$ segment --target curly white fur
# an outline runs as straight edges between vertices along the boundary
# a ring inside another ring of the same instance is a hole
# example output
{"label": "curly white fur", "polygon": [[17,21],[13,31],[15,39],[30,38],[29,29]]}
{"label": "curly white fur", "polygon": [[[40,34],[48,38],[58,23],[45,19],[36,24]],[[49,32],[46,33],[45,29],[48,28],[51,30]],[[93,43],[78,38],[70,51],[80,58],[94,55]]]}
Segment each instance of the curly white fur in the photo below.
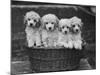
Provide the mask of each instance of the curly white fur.
{"label": "curly white fur", "polygon": [[59,46],[63,46],[67,48],[73,48],[72,42],[71,35],[70,31],[71,23],[70,19],[61,19],[59,22],[59,35],[58,44]]}
{"label": "curly white fur", "polygon": [[51,47],[51,48],[56,46],[56,44],[58,36],[58,29],[57,28],[59,20],[56,15],[52,14],[47,14],[43,16],[41,20],[42,26],[42,41],[45,47]]}
{"label": "curly white fur", "polygon": [[75,49],[80,49],[81,51],[82,47],[82,41],[81,32],[81,28],[83,24],[80,18],[79,18],[75,16],[70,19],[71,20],[71,24],[72,34],[71,32],[72,35],[73,45]]}
{"label": "curly white fur", "polygon": [[33,11],[29,11],[31,12],[27,12],[24,18],[24,21],[26,25],[25,32],[26,32],[26,36],[28,45],[28,47],[34,47],[36,44],[36,46],[40,46],[41,44],[40,33],[39,28],[39,24],[40,18],[39,14]]}

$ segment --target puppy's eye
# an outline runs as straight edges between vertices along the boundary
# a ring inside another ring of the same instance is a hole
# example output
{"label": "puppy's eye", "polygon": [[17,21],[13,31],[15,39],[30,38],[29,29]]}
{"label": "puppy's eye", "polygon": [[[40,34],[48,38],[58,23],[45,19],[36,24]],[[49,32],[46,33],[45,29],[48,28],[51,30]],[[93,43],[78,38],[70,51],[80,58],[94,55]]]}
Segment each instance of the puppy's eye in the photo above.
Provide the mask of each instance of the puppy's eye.
{"label": "puppy's eye", "polygon": [[64,26],[61,27],[64,29]]}
{"label": "puppy's eye", "polygon": [[34,22],[36,22],[38,21],[34,19]]}
{"label": "puppy's eye", "polygon": [[68,25],[67,28],[69,28]]}
{"label": "puppy's eye", "polygon": [[44,23],[47,24],[48,24],[48,22]]}
{"label": "puppy's eye", "polygon": [[72,26],[75,27],[75,25]]}
{"label": "puppy's eye", "polygon": [[51,24],[54,24],[52,21]]}
{"label": "puppy's eye", "polygon": [[29,17],[28,20],[30,21]]}
{"label": "puppy's eye", "polygon": [[80,25],[78,23],[78,27],[80,27]]}

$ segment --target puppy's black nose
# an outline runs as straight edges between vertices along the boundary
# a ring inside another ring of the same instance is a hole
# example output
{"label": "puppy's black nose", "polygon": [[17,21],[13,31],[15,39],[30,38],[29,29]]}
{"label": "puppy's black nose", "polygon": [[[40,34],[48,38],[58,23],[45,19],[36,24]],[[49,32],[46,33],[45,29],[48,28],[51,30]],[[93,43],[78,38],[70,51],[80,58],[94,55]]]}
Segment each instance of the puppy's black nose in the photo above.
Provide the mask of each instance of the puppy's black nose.
{"label": "puppy's black nose", "polygon": [[31,26],[34,24],[30,23],[30,27]]}
{"label": "puppy's black nose", "polygon": [[67,31],[65,31],[65,34],[67,34]]}
{"label": "puppy's black nose", "polygon": [[77,32],[80,30],[76,29],[76,33]]}
{"label": "puppy's black nose", "polygon": [[51,27],[49,27],[49,30],[51,30]]}

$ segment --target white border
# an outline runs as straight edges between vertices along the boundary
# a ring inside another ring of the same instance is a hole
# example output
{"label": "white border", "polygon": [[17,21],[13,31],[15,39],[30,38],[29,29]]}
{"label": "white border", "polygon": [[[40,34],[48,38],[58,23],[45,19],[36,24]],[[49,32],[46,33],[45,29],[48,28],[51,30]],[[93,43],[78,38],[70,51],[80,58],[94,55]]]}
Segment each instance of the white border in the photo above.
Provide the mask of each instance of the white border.
{"label": "white border", "polygon": [[8,0],[2,0],[2,3],[0,0],[0,11],[1,9],[0,14],[0,22],[1,20],[0,24],[1,28],[0,26],[0,75],[9,75],[10,71],[10,35],[11,37],[10,33],[10,29],[11,31],[10,26],[10,1]]}
{"label": "white border", "polygon": [[20,1],[29,1],[42,2],[46,2],[57,3],[70,4],[77,4],[81,5],[79,4],[84,5],[96,5],[96,0],[17,0]]}
{"label": "white border", "polygon": [[[0,75],[10,75],[10,40],[11,42],[10,38],[11,34],[10,32],[11,30],[10,27],[11,29],[10,17],[11,19],[10,15],[11,17],[10,12],[10,0],[1,0],[0,3],[1,3],[0,6],[0,11],[1,9],[0,14]],[[61,72],[45,73],[38,73],[41,75],[56,75],[54,74],[61,75],[76,75],[74,74],[81,75],[99,75],[100,65],[100,57],[99,59],[100,55],[100,51],[99,48],[100,49],[99,45],[100,39],[100,30],[99,32],[100,28],[100,24],[99,20],[100,14],[99,16],[100,12],[100,5],[99,7],[100,3],[99,0],[98,0],[97,5],[98,3],[98,7],[97,10],[98,8],[97,15],[97,24],[96,31],[98,35],[96,37],[98,38],[95,40],[99,40],[97,42],[97,51],[98,49],[97,55],[97,70],[81,71],[77,71]],[[44,2],[48,2],[61,3],[72,4],[76,4],[91,5],[96,5],[96,0],[36,0],[35,1]],[[30,75],[34,75],[32,74],[27,74]],[[33,74],[36,75],[38,74]]]}

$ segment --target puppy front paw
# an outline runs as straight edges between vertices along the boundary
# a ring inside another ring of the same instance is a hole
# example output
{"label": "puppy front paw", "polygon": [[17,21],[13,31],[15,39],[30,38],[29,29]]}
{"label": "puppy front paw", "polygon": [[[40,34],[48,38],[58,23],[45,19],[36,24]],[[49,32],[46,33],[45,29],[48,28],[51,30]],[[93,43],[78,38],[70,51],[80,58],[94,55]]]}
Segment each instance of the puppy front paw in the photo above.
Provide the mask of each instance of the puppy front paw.
{"label": "puppy front paw", "polygon": [[64,45],[65,48],[69,48],[69,46],[66,42]]}
{"label": "puppy front paw", "polygon": [[46,47],[48,47],[48,44],[45,42],[43,42],[43,46]]}
{"label": "puppy front paw", "polygon": [[73,43],[72,42],[68,42],[68,48],[72,49],[73,47]]}
{"label": "puppy front paw", "polygon": [[75,44],[74,48],[75,46],[75,49],[82,50],[82,46],[78,44]]}
{"label": "puppy front paw", "polygon": [[34,47],[34,43],[28,43],[28,47],[30,48]]}
{"label": "puppy front paw", "polygon": [[44,47],[48,47],[49,46],[45,44]]}
{"label": "puppy front paw", "polygon": [[82,50],[82,46],[81,45],[77,48],[80,50]]}
{"label": "puppy front paw", "polygon": [[58,42],[57,46],[61,46],[60,47],[64,46],[63,42]]}
{"label": "puppy front paw", "polygon": [[55,41],[54,43],[54,47],[57,47],[57,43]]}
{"label": "puppy front paw", "polygon": [[41,47],[41,44],[36,44],[36,47]]}

